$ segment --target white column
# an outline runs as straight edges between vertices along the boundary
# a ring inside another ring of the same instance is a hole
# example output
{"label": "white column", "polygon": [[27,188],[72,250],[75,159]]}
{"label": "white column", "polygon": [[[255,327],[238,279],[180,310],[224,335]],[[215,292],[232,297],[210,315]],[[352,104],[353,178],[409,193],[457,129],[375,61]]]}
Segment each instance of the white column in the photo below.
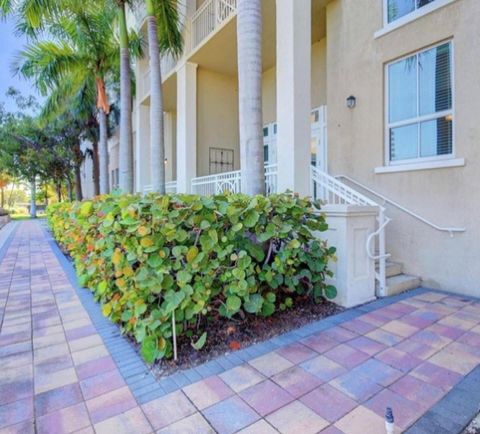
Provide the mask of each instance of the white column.
{"label": "white column", "polygon": [[[135,140],[135,188],[138,193],[142,186],[141,179],[141,169],[140,171],[141,155],[142,131],[144,130],[145,122],[144,115],[141,104],[137,104],[134,114],[134,128],[133,128]],[[137,81],[139,76],[137,75]]]}
{"label": "white column", "polygon": [[197,149],[197,115],[196,111],[197,107],[197,64],[187,62],[180,66],[177,72],[177,190],[181,193],[189,193],[191,190],[191,179],[196,177]]}
{"label": "white column", "polygon": [[277,78],[276,82],[277,102],[277,120],[278,128],[277,133],[278,191],[282,192],[288,189],[303,195],[310,195],[309,168],[311,158],[310,153],[310,142],[311,138],[310,125],[311,97],[311,0],[276,0],[276,45]]}
{"label": "white column", "polygon": [[165,167],[165,176],[167,182],[174,180],[173,176],[174,172],[175,157],[174,154],[174,137],[176,125],[174,123],[174,115],[170,112],[164,112],[164,130],[165,156],[166,160]]}
{"label": "white column", "polygon": [[137,192],[143,192],[146,186],[151,185],[150,166],[150,113],[149,106],[140,103],[137,107],[135,115],[136,119],[135,142],[134,151],[135,149],[135,188]]}

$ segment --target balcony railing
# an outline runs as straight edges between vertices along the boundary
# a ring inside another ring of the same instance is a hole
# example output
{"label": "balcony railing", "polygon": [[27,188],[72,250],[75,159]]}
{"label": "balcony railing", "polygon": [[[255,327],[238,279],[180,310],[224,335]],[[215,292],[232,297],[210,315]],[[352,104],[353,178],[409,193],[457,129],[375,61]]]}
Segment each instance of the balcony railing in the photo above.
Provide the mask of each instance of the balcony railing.
{"label": "balcony railing", "polygon": [[177,61],[177,59],[170,54],[164,54],[161,59],[161,67],[162,79],[163,79],[175,68]]}
{"label": "balcony railing", "polygon": [[[192,192],[196,194],[205,195],[221,194],[226,192],[233,193],[237,193],[241,192],[241,170],[228,172],[194,178],[191,180]],[[265,176],[266,194],[272,194],[277,192],[277,165],[265,165]]]}
{"label": "balcony railing", "polygon": [[[172,194],[177,192],[177,181],[169,181],[171,182],[166,182],[165,187],[166,192],[167,194],[171,193]],[[143,190],[143,194],[147,194],[152,192],[153,190],[153,186],[149,184],[144,186]]]}
{"label": "balcony railing", "polygon": [[213,32],[230,17],[236,13],[237,9],[237,0],[206,0],[197,11],[196,11],[191,20],[191,50],[193,50],[197,47]]}
{"label": "balcony railing", "polygon": [[166,193],[171,193],[173,194],[177,192],[177,181],[170,181],[165,184]]}
{"label": "balcony railing", "polygon": [[225,192],[236,193],[240,193],[241,183],[241,170],[235,171],[193,178],[191,182],[192,192],[201,195],[208,195],[221,194]]}

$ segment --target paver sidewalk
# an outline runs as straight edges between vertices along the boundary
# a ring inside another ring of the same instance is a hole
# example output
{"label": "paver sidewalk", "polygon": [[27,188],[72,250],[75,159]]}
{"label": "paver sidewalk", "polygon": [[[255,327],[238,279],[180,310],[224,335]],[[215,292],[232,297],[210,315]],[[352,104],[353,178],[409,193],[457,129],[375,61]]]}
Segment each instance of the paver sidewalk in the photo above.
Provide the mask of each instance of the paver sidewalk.
{"label": "paver sidewalk", "polygon": [[387,405],[393,407],[398,432],[423,433],[456,433],[480,402],[480,303],[474,300],[430,291],[423,291],[381,307],[364,308],[347,320],[332,319],[329,326],[308,335],[297,334],[293,341],[261,356],[240,363],[235,366],[152,400],[140,400],[117,363],[119,359],[99,332],[54,252],[39,222],[28,221],[20,223],[0,265],[0,433],[164,433],[268,433],[385,434],[383,414]]}

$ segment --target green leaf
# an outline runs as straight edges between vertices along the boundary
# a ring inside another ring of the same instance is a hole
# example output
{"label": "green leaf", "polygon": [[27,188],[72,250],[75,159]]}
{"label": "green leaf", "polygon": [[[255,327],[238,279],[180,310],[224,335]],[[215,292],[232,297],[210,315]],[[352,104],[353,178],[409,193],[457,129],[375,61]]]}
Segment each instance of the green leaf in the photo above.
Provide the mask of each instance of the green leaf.
{"label": "green leaf", "polygon": [[198,248],[195,246],[193,246],[189,248],[189,249],[186,256],[187,262],[190,263],[194,261],[197,256],[199,252]]}
{"label": "green leaf", "polygon": [[257,223],[259,219],[259,214],[258,212],[254,210],[251,210],[247,212],[243,221],[244,225],[249,228],[254,227]]}
{"label": "green leaf", "polygon": [[241,305],[241,300],[238,296],[232,295],[227,298],[226,303],[228,309],[233,312],[236,312],[240,309]]}
{"label": "green leaf", "polygon": [[144,359],[147,363],[152,363],[156,360],[157,356],[157,340],[154,336],[149,336],[145,338],[141,344],[141,354]]}
{"label": "green leaf", "polygon": [[264,302],[263,297],[259,294],[252,294],[248,300],[244,302],[244,307],[247,312],[253,314],[260,312],[262,308]]}
{"label": "green leaf", "polygon": [[262,308],[262,315],[268,317],[266,316],[270,316],[274,313],[275,309],[275,305],[273,303],[265,302],[264,301]]}
{"label": "green leaf", "polygon": [[325,296],[329,299],[333,299],[337,296],[337,292],[336,288],[332,285],[327,285],[325,288]]}
{"label": "green leaf", "polygon": [[100,282],[97,287],[97,291],[99,295],[103,295],[106,291],[108,287],[108,283],[104,280]]}
{"label": "green leaf", "polygon": [[204,332],[197,341],[197,342],[191,344],[194,349],[198,351],[199,350],[203,348],[206,342],[207,334],[207,332]]}
{"label": "green leaf", "polygon": [[177,284],[181,287],[185,286],[187,283],[191,281],[192,277],[192,275],[186,271],[184,270],[180,270],[177,274]]}
{"label": "green leaf", "polygon": [[183,290],[177,291],[170,290],[165,294],[166,308],[165,306],[166,313],[169,313],[173,311],[178,308],[181,303],[184,299],[185,298],[185,294]]}

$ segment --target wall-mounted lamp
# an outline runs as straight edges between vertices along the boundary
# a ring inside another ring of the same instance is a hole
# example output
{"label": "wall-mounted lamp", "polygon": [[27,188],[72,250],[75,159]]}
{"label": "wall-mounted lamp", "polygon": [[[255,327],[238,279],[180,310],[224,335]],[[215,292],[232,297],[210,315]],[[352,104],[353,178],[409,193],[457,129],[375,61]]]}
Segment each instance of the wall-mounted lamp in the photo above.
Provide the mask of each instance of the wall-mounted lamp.
{"label": "wall-mounted lamp", "polygon": [[165,166],[168,162],[168,160],[166,157],[164,160],[164,161]]}
{"label": "wall-mounted lamp", "polygon": [[356,105],[356,97],[352,95],[346,99],[347,107],[351,109],[353,109]]}

